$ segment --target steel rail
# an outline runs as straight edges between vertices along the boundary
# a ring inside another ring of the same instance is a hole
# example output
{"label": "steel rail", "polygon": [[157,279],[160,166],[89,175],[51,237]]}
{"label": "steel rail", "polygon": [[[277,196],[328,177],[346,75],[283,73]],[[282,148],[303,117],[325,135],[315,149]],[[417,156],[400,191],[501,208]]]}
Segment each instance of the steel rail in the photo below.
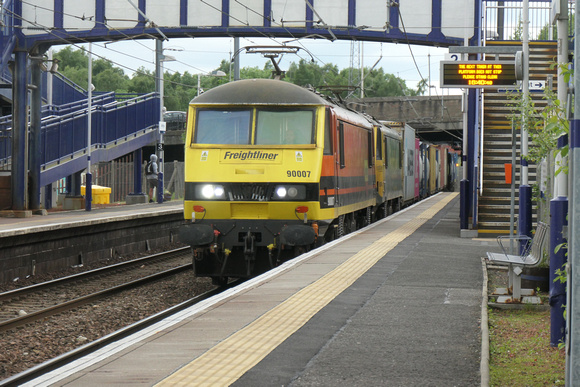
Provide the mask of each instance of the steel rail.
{"label": "steel rail", "polygon": [[120,292],[126,290],[184,271],[193,269],[192,264],[187,264],[170,269],[132,281],[97,292],[41,310],[13,319],[0,322],[0,333],[38,320],[59,313],[75,308]]}
{"label": "steel rail", "polygon": [[218,294],[228,288],[234,287],[243,282],[243,280],[237,280],[232,282],[225,287],[216,288],[166,310],[144,319],[71,351],[29,369],[4,380],[0,381],[0,387],[4,387],[19,386],[26,382],[30,381],[91,353],[111,343],[122,339],[134,333],[144,329],[164,319],[204,300]]}
{"label": "steel rail", "polygon": [[105,274],[112,271],[118,270],[124,267],[139,264],[154,259],[161,258],[166,255],[186,252],[191,247],[187,246],[152,255],[139,258],[87,271],[41,283],[0,293],[0,301],[2,301],[41,290],[55,286],[77,281],[82,277],[86,277]]}

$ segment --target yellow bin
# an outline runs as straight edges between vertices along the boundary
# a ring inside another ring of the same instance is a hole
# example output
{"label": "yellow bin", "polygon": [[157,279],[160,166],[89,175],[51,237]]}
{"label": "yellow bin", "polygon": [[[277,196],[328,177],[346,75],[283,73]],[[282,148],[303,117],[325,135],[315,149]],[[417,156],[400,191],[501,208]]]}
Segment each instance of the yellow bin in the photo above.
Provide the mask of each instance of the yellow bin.
{"label": "yellow bin", "polygon": [[[92,199],[91,204],[109,204],[110,200],[111,188],[109,187],[105,187],[96,185],[92,185]],[[81,195],[85,196],[85,190],[86,190],[85,186],[81,186]]]}

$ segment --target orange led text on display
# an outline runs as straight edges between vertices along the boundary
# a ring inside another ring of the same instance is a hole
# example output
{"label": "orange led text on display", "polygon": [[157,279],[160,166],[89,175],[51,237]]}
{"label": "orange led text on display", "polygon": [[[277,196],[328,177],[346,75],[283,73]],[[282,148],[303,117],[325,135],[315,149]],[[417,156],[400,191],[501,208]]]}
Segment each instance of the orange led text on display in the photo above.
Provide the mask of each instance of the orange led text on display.
{"label": "orange led text on display", "polygon": [[498,79],[499,76],[502,72],[502,64],[475,64],[471,65],[467,64],[459,64],[457,72],[461,75],[462,79],[467,80],[469,85],[493,85],[493,81]]}
{"label": "orange led text on display", "polygon": [[484,62],[442,62],[442,87],[513,87],[516,82],[514,65],[510,63]]}

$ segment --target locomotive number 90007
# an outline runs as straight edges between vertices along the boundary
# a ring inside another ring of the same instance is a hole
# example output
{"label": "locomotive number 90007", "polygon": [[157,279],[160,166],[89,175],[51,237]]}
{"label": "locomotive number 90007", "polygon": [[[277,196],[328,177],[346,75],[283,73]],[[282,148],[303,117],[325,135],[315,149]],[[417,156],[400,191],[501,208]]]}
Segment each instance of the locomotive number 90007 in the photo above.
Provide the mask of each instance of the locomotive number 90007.
{"label": "locomotive number 90007", "polygon": [[287,170],[286,173],[287,173],[287,177],[300,177],[309,178],[311,175],[311,171],[299,170]]}

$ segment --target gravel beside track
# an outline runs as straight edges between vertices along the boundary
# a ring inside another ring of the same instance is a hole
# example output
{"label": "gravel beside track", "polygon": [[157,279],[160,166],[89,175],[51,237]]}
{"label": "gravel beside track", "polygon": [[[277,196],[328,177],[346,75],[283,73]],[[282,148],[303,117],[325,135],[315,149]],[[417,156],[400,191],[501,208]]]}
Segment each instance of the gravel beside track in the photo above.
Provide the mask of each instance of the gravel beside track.
{"label": "gravel beside track", "polygon": [[[209,278],[195,278],[192,270],[167,279],[158,281],[153,284],[124,292],[121,296],[108,299],[75,309],[70,313],[63,313],[49,320],[39,321],[22,328],[14,329],[0,335],[0,381],[43,362],[74,349],[142,319],[190,299],[194,296],[214,288]],[[0,290],[3,291],[79,272],[77,268],[71,272],[47,274],[23,281],[16,281],[10,284],[4,284]],[[129,259],[136,259],[138,255],[130,257],[121,257],[114,262],[108,261],[107,265]],[[92,265],[91,270],[100,265]],[[176,246],[163,249],[168,250]]]}

